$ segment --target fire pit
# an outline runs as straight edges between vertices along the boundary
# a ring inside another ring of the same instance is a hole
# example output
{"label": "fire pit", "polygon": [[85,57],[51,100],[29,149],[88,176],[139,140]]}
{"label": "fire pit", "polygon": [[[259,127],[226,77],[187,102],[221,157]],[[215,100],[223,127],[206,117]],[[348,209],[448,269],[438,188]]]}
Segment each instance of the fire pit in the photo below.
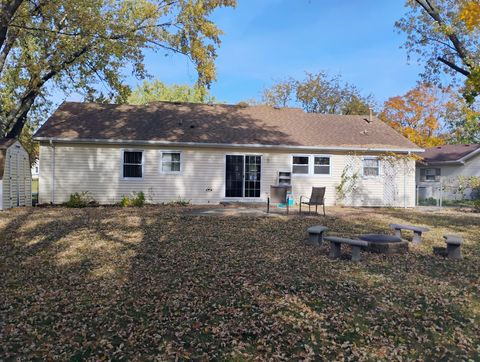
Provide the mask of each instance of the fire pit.
{"label": "fire pit", "polygon": [[392,254],[399,253],[406,253],[408,250],[408,242],[396,236],[383,234],[366,234],[358,236],[360,240],[363,240],[369,242],[365,250],[376,253]]}

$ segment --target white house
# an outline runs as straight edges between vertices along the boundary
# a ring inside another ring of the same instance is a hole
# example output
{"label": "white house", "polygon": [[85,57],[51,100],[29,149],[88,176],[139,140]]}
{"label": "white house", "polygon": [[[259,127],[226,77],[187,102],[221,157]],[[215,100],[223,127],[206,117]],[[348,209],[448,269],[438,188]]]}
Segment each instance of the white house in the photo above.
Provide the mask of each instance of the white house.
{"label": "white house", "polygon": [[440,191],[442,199],[471,198],[471,190],[466,190],[460,196],[457,191],[458,178],[462,178],[475,176],[480,177],[480,144],[459,144],[457,145],[445,145],[431,148],[427,148],[421,156],[422,160],[417,163],[416,180],[420,198],[439,198]]}
{"label": "white house", "polygon": [[29,155],[18,140],[14,139],[5,139],[0,139],[0,210],[6,209],[19,206],[32,206],[31,189],[31,179]]}
{"label": "white house", "polygon": [[31,173],[32,177],[33,180],[37,180],[39,179],[40,169],[39,161],[38,160],[32,165],[31,169]]}
{"label": "white house", "polygon": [[[39,203],[64,203],[73,192],[87,191],[98,202],[106,204],[116,203],[126,194],[143,191],[150,202],[158,203],[181,199],[197,204],[214,204],[227,201],[266,201],[271,186],[282,182],[291,184],[294,199],[298,200],[301,194],[309,196],[313,186],[325,186],[327,206],[340,202],[360,206],[388,206],[411,207],[415,206],[415,162],[407,157],[410,153],[422,150],[375,117],[308,114],[299,109],[280,109],[264,106],[216,105],[159,102],[142,106],[65,102],[34,136],[40,143],[40,161],[41,165]],[[337,187],[342,181],[347,189],[343,200],[339,200]]]}

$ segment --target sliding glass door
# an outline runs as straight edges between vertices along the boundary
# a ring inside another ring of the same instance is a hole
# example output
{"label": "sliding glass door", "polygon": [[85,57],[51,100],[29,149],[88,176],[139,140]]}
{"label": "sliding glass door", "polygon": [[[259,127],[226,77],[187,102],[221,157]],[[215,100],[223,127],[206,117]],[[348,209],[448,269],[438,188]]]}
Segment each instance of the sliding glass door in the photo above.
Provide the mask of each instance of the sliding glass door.
{"label": "sliding glass door", "polygon": [[253,155],[226,155],[226,172],[225,197],[260,197],[261,183],[261,156]]}

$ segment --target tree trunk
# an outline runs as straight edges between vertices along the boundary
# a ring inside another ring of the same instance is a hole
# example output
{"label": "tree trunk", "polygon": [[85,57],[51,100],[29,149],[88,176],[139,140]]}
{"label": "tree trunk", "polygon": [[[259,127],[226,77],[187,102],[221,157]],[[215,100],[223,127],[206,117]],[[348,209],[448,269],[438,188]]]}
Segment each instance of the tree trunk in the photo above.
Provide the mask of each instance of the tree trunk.
{"label": "tree trunk", "polygon": [[9,0],[2,2],[3,6],[0,7],[0,49],[1,49],[6,40],[9,24],[12,18],[15,14],[19,7],[23,2],[24,0]]}
{"label": "tree trunk", "polygon": [[5,138],[18,138],[20,135],[27,120],[27,115],[31,108],[35,100],[39,94],[39,90],[32,90],[25,95],[22,99],[19,106],[7,119],[6,126],[14,124],[8,132]]}

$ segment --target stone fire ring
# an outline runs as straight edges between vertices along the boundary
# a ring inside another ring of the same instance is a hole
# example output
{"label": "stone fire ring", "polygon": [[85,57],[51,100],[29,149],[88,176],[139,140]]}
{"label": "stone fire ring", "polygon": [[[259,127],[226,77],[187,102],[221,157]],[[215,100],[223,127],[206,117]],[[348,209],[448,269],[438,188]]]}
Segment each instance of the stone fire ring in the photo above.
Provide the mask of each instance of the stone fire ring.
{"label": "stone fire ring", "polygon": [[404,253],[408,252],[408,241],[402,239],[396,236],[383,234],[365,234],[359,236],[359,240],[363,240],[368,242],[368,246],[364,249],[369,252],[378,253],[389,254]]}

